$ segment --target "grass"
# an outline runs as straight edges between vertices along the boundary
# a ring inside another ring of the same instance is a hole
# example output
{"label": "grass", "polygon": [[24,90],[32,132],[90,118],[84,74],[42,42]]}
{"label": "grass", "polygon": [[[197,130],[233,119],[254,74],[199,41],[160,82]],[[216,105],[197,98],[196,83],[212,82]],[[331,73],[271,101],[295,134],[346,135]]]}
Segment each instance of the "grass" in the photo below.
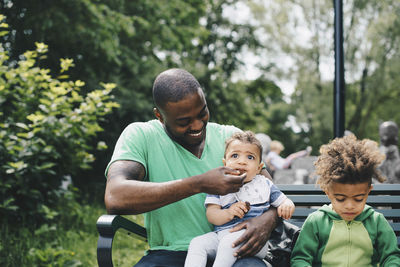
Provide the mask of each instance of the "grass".
{"label": "grass", "polygon": [[[32,223],[28,221],[17,227],[11,223],[6,224],[2,223],[0,234],[0,266],[4,267],[25,266],[52,266],[59,267],[97,266],[97,258],[96,254],[98,234],[96,228],[96,221],[101,214],[105,214],[105,210],[102,204],[87,205],[89,204],[68,203],[64,211],[61,205],[58,214],[50,222],[43,224],[39,227],[35,227]],[[113,244],[113,254],[114,266],[132,266],[143,256],[148,244],[144,242],[126,235],[122,232],[117,232]],[[128,218],[143,225],[143,220],[142,216],[127,216]]]}

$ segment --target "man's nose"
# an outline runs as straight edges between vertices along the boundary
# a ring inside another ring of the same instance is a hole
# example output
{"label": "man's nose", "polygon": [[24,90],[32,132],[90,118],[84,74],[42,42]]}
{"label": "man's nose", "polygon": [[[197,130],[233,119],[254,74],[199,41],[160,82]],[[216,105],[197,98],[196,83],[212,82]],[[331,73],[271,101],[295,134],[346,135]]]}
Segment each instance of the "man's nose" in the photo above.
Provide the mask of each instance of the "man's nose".
{"label": "man's nose", "polygon": [[202,120],[198,119],[197,119],[195,120],[194,120],[191,126],[191,131],[198,131],[202,130],[203,126],[204,126],[204,122]]}

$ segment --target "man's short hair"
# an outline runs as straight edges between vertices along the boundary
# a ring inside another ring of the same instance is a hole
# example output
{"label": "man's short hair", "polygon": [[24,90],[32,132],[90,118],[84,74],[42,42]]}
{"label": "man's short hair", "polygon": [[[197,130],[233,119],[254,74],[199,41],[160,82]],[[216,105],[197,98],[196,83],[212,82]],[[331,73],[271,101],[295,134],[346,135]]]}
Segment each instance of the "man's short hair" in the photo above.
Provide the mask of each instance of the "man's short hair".
{"label": "man's short hair", "polygon": [[167,102],[177,102],[183,99],[188,95],[199,92],[197,91],[202,88],[199,83],[193,75],[187,71],[182,69],[175,68],[169,69],[159,74],[155,80],[153,86],[153,99],[155,104],[157,108],[163,108]]}

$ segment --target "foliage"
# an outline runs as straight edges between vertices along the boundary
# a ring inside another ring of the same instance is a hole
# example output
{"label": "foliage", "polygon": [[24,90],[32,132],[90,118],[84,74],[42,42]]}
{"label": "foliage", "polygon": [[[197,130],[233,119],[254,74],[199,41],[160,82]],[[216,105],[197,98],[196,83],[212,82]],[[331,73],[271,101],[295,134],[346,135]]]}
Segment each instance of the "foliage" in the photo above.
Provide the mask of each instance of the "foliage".
{"label": "foliage", "polygon": [[[255,0],[250,3],[256,19],[261,25],[268,49],[265,53],[274,62],[273,67],[269,69],[278,78],[295,82],[295,90],[291,97],[292,113],[300,129],[299,134],[308,137],[315,150],[322,144],[333,138],[333,117],[334,37],[334,9],[332,1],[294,1],[276,0],[265,2]],[[400,94],[399,83],[399,76],[394,74],[399,72],[400,49],[399,45],[400,34],[399,1],[390,0],[386,1],[373,0],[367,1],[352,0],[343,2],[343,22],[344,38],[346,91],[345,128],[351,131],[361,138],[370,138],[378,140],[378,127],[381,122],[387,120],[393,120],[399,123],[400,117],[397,106]],[[287,58],[290,65],[278,64]]]}
{"label": "foliage", "polygon": [[[0,49],[0,151],[0,173],[2,180],[0,187],[0,194],[3,201],[0,205],[0,212],[2,217],[13,218],[28,215],[32,219],[41,218],[50,219],[54,214],[48,212],[50,207],[60,195],[60,185],[66,175],[72,175],[82,168],[89,168],[90,164],[94,159],[91,151],[105,146],[105,142],[99,142],[96,147],[90,146],[90,142],[102,129],[98,123],[118,105],[112,101],[111,92],[115,86],[114,84],[102,84],[103,89],[93,90],[84,96],[80,91],[85,82],[78,80],[74,81],[68,80],[66,73],[74,64],[71,59],[61,59],[60,66],[60,75],[56,78],[52,77],[49,69],[39,67],[41,59],[46,58],[47,46],[42,43],[36,43],[36,49],[27,51],[17,60],[10,61],[2,43]],[[4,22],[3,27],[8,27]]]}
{"label": "foliage", "polygon": [[[7,225],[2,224],[0,231],[0,265],[5,267],[24,266],[97,266],[96,255],[96,245],[98,237],[95,224],[96,221],[100,215],[106,213],[103,205],[86,201],[80,202],[76,202],[76,194],[69,194],[61,196],[55,207],[59,214],[47,223],[41,226],[35,224],[28,220],[18,225],[11,224]],[[141,240],[132,238],[122,231],[118,231],[114,239],[113,246],[113,257],[115,266],[133,266],[144,254],[144,252],[148,247],[147,243]],[[129,219],[143,225],[143,217],[138,215],[136,216],[129,216]]]}
{"label": "foliage", "polygon": [[[19,54],[33,46],[37,41],[49,44],[50,48],[48,57],[41,62],[51,70],[58,68],[58,58],[65,57],[73,59],[77,66],[68,72],[75,80],[85,76],[86,86],[82,87],[83,91],[95,86],[98,80],[106,80],[118,84],[118,90],[115,94],[116,100],[122,107],[111,114],[112,119],[105,124],[99,124],[106,130],[98,135],[108,143],[114,143],[125,126],[134,121],[142,121],[154,118],[152,111],[153,105],[151,91],[152,84],[157,74],[170,67],[184,68],[193,73],[206,91],[212,120],[222,123],[235,123],[238,127],[264,130],[271,128],[266,120],[261,117],[253,120],[245,115],[264,114],[263,110],[256,110],[258,105],[246,105],[234,96],[241,95],[251,101],[252,97],[246,90],[247,83],[233,82],[234,74],[242,63],[241,51],[255,49],[261,46],[257,39],[252,25],[235,21],[235,18],[228,18],[224,13],[225,8],[237,4],[241,0],[172,0],[166,4],[162,1],[89,0],[29,1],[0,0],[0,11],[7,15],[8,22],[14,31],[5,39],[11,60],[16,60]],[[85,186],[92,189],[93,183],[104,185],[104,169],[110,158],[113,149],[111,145],[107,150],[95,152],[96,159],[92,172],[83,171],[72,177],[75,184],[81,188]],[[226,100],[240,105],[239,110],[244,113],[231,115],[230,108],[225,107]],[[83,183],[79,176],[87,177]]]}

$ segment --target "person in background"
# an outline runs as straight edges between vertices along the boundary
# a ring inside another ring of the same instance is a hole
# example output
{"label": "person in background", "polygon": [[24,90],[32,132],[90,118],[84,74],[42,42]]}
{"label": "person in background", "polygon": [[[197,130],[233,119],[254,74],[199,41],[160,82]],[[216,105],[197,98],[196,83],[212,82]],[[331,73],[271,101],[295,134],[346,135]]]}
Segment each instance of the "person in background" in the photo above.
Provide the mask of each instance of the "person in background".
{"label": "person in background", "polygon": [[270,151],[267,156],[266,159],[267,164],[269,165],[272,170],[285,169],[289,168],[294,159],[310,155],[312,149],[309,145],[306,150],[302,150],[291,154],[288,157],[284,158],[280,156],[280,154],[284,149],[284,147],[282,143],[278,141],[274,140],[270,142]]}
{"label": "person in background", "polygon": [[[194,76],[184,69],[169,69],[159,74],[153,84],[154,115],[157,119],[144,122],[134,122],[126,127],[120,136],[115,146],[114,152],[106,170],[107,182],[105,192],[105,204],[109,214],[145,214],[145,226],[148,234],[149,252],[134,266],[141,267],[161,266],[168,267],[184,266],[187,250],[190,242],[194,237],[211,231],[212,227],[206,219],[204,203],[206,193],[223,195],[236,192],[242,187],[246,174],[231,168],[222,166],[222,159],[224,154],[225,142],[232,134],[241,130],[235,127],[209,122],[210,114],[202,88]],[[243,245],[236,251],[238,256],[244,258],[237,261],[234,266],[265,266],[263,261],[253,256],[264,246],[278,222],[277,210],[272,208],[262,215],[245,221],[235,226],[232,231],[244,230],[244,234],[233,242],[233,246]],[[262,170],[262,175],[271,178],[267,171]]]}
{"label": "person in background", "polygon": [[[277,207],[278,215],[285,219],[289,219],[294,211],[295,207],[292,201],[288,198],[268,179],[260,173],[264,164],[261,158],[263,147],[252,131],[243,132],[235,133],[231,138],[226,141],[226,145],[225,154],[223,160],[224,166],[234,169],[241,173],[246,173],[244,184],[237,193],[232,193],[225,195],[208,195],[205,201],[207,220],[214,225],[214,231],[194,238],[190,244],[185,264],[185,267],[205,267],[208,259],[215,259],[213,266],[218,267],[231,267],[237,259],[236,250],[231,244],[244,233],[244,230],[233,232],[230,231],[234,226],[248,219],[259,216],[268,210],[270,206]],[[261,259],[266,257],[268,250],[267,243],[255,256]]]}
{"label": "person in background", "polygon": [[261,133],[255,133],[256,137],[260,142],[263,150],[262,151],[262,157],[261,157],[264,164],[264,166],[270,175],[273,176],[273,171],[270,167],[267,161],[267,156],[270,150],[270,144],[272,140],[271,139],[267,134]]}
{"label": "person in background", "polygon": [[291,261],[291,267],[316,266],[400,266],[400,251],[397,245],[397,239],[393,230],[382,214],[377,212],[365,203],[372,188],[372,176],[381,181],[384,179],[377,168],[384,157],[380,152],[376,142],[367,139],[359,140],[353,135],[341,138],[336,138],[328,144],[322,146],[320,150],[321,154],[315,164],[316,168],[316,174],[320,176],[317,182],[331,201],[331,205],[325,205],[315,212],[309,215],[304,224],[292,252]]}

